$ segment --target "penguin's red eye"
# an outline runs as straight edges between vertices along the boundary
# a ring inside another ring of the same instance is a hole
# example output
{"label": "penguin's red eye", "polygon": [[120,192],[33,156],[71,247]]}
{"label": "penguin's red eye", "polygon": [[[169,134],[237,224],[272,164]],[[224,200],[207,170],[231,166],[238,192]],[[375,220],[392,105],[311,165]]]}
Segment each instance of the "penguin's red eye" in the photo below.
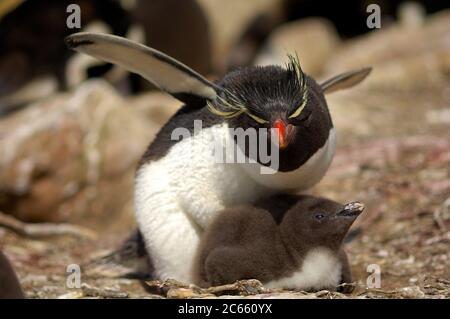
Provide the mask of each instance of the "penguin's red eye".
{"label": "penguin's red eye", "polygon": [[321,220],[326,216],[323,214],[316,214],[315,217],[315,219],[320,220]]}

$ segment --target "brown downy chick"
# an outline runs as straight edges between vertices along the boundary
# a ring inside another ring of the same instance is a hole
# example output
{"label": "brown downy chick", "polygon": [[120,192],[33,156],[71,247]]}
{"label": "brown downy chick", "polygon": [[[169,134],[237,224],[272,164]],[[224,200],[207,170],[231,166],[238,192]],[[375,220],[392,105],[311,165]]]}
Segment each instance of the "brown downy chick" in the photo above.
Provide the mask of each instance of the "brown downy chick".
{"label": "brown downy chick", "polygon": [[308,196],[286,195],[277,195],[255,204],[226,209],[217,217],[202,238],[194,268],[196,283],[203,287],[226,284],[245,279],[257,279],[270,288],[298,289],[307,291],[325,289],[333,290],[342,283],[348,283],[352,281],[351,273],[347,257],[341,245],[350,227],[365,207],[358,202],[343,205],[327,199]]}

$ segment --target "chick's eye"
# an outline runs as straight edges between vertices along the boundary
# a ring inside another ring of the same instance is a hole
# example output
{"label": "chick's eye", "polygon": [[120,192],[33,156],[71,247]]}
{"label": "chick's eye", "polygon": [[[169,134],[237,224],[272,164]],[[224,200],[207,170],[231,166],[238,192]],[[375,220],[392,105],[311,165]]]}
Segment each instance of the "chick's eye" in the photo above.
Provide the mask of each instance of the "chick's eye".
{"label": "chick's eye", "polygon": [[315,219],[320,220],[322,220],[325,216],[326,215],[320,213],[315,215]]}

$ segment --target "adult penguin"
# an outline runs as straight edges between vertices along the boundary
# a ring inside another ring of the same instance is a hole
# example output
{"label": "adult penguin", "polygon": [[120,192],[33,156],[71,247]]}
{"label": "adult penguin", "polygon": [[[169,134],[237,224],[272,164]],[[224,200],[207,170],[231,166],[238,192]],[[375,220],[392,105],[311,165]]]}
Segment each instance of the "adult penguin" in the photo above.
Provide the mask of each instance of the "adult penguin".
{"label": "adult penguin", "polygon": [[[251,67],[237,70],[230,73],[217,83],[213,83],[183,64],[161,52],[116,36],[87,33],[78,33],[68,37],[66,42],[70,48],[119,65],[144,77],[185,104],[163,127],[145,153],[137,171],[135,183],[135,203],[138,226],[152,260],[155,278],[173,278],[192,283],[192,264],[201,234],[218,212],[231,205],[252,202],[263,196],[284,191],[296,191],[308,189],[321,179],[331,163],[335,150],[335,132],[323,93],[354,86],[368,75],[370,68],[344,73],[320,84],[302,72],[298,59],[292,56],[286,68],[279,66]],[[229,160],[218,155],[228,150],[227,145],[237,144],[237,156],[246,161]],[[258,134],[250,136],[250,143],[238,143],[247,140],[246,132],[251,129]],[[261,150],[271,148],[270,157],[265,156]]]}

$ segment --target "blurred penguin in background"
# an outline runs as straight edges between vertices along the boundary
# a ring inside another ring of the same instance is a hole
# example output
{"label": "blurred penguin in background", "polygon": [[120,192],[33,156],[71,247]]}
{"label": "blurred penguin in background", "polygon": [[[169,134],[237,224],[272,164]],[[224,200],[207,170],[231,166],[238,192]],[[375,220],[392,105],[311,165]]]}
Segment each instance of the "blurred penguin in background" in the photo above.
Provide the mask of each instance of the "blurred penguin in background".
{"label": "blurred penguin in background", "polygon": [[80,29],[72,29],[67,26],[67,19],[71,13],[66,11],[69,4],[76,4],[80,7],[81,19],[81,26],[83,27],[95,21],[101,21],[110,27],[112,33],[124,36],[127,31],[129,24],[127,12],[123,9],[117,1],[111,0],[29,0],[25,1],[15,0],[6,0],[0,8],[0,116],[17,107],[17,100],[10,97],[25,89],[26,85],[36,79],[51,76],[57,80],[57,88],[62,90],[67,88],[66,69],[67,61],[73,53],[67,49],[64,43],[64,38],[74,32],[80,31]]}
{"label": "blurred penguin in background", "polygon": [[[69,64],[72,60],[73,52],[66,48],[63,39],[71,33],[82,31],[95,22],[99,22],[109,28],[107,32],[115,35],[133,37],[131,25],[136,26],[143,31],[139,39],[132,39],[156,48],[207,75],[212,72],[211,52],[212,48],[207,17],[196,0],[140,0],[134,1],[116,0],[6,0],[0,3],[0,90],[0,117],[22,107],[31,102],[51,94],[58,90],[63,90],[76,85],[88,78],[103,77],[124,94],[134,94],[155,88],[137,76],[124,71],[112,72],[112,64],[94,64],[84,61],[74,63],[74,68]],[[77,4],[80,8],[82,29],[72,29],[67,26],[67,20],[71,13],[66,8],[71,4]]]}
{"label": "blurred penguin in background", "polygon": [[400,0],[349,0],[345,1],[303,0],[282,0],[276,9],[259,14],[251,21],[238,39],[230,53],[228,60],[227,67],[228,71],[244,66],[254,65],[257,54],[269,36],[271,32],[281,25],[293,21],[309,17],[321,17],[330,21],[334,26],[341,37],[345,39],[351,38],[374,30],[367,27],[367,18],[371,12],[367,12],[367,7],[371,4],[375,4],[380,6],[381,12],[382,26],[387,25],[396,21],[401,13],[402,4],[414,3],[426,13],[428,14],[443,10],[448,8],[448,1],[444,0],[436,0],[432,1],[420,0],[416,1]]}
{"label": "blurred penguin in background", "polygon": [[[194,69],[201,74],[209,75],[213,72],[212,61],[212,43],[208,20],[206,15],[202,8],[196,0],[137,0],[132,12],[132,19],[133,23],[141,27],[144,33],[144,44],[154,48],[172,57]],[[132,74],[132,91],[137,92],[150,88],[154,88],[148,81],[142,80],[139,75]]]}

